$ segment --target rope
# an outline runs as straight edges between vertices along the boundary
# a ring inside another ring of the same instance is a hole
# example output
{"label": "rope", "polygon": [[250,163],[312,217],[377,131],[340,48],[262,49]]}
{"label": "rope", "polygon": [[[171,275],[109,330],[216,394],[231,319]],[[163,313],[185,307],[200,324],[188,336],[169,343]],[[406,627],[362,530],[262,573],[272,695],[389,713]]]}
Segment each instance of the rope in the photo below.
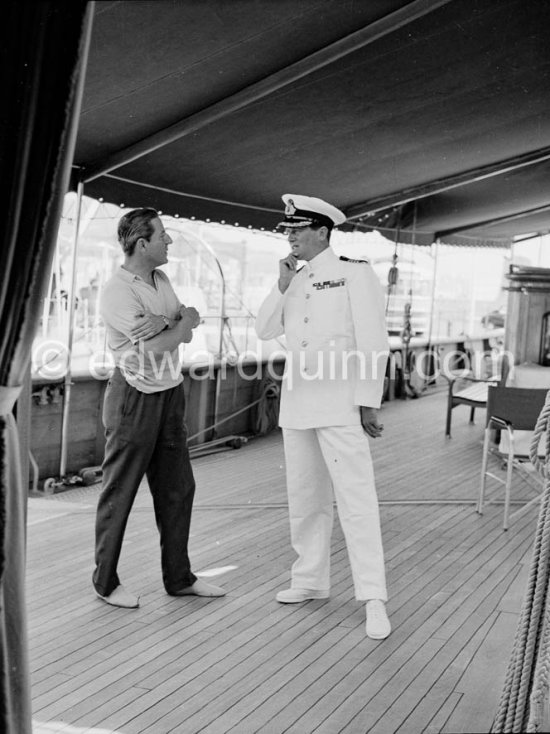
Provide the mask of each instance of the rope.
{"label": "rope", "polygon": [[260,406],[257,411],[255,422],[255,433],[262,435],[273,429],[277,425],[278,419],[278,400],[280,392],[280,387],[273,378],[267,376],[262,379],[260,386],[260,397],[243,407],[218,421],[188,437],[188,441],[216,428],[226,422],[257,405]]}
{"label": "rope", "polygon": [[[540,732],[544,717],[544,706],[547,699],[549,687],[550,643],[550,614],[549,583],[550,553],[550,479],[548,471],[548,462],[550,455],[550,390],[538,419],[530,446],[530,460],[544,479],[544,484],[527,585],[504,686],[492,731],[496,733],[521,732]],[[538,447],[542,434],[546,433],[544,462],[538,457]]]}
{"label": "rope", "polygon": [[237,411],[222,419],[214,423],[209,426],[204,428],[192,435],[188,437],[187,441],[189,441],[201,435],[206,432],[211,430],[226,422],[230,420],[241,413],[248,410],[252,407],[260,402],[261,398],[245,406]]}
{"label": "rope", "polygon": [[260,384],[261,397],[257,402],[259,406],[256,413],[255,428],[257,434],[264,435],[274,429],[278,424],[279,409],[280,389],[280,384],[270,377],[266,375]]}

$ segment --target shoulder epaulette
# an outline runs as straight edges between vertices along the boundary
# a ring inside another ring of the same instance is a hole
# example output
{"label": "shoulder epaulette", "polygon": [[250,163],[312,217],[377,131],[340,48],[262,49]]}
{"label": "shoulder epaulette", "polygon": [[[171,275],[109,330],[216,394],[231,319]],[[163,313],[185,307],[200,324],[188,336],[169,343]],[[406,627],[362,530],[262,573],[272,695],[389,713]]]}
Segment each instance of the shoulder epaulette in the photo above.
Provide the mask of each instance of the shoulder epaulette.
{"label": "shoulder epaulette", "polygon": [[339,259],[343,261],[354,263],[360,263],[369,264],[369,261],[365,260],[356,259],[352,259],[344,256],[340,256]]}

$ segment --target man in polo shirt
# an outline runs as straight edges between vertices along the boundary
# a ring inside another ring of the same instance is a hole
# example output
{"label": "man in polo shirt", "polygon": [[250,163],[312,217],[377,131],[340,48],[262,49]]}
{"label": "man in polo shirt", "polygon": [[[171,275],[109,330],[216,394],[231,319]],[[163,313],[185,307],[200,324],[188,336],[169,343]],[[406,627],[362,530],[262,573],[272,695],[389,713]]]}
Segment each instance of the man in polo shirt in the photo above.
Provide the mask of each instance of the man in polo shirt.
{"label": "man in polo shirt", "polygon": [[291,588],[278,592],[277,601],[291,604],[330,596],[330,553],[334,493],[349,555],[356,599],[366,603],[366,636],[382,640],[392,631],[385,609],[387,595],[377,495],[368,437],[377,438],[383,431],[376,412],[381,402],[388,351],[388,340],[385,326],[383,292],[377,278],[368,262],[338,257],[329,245],[333,226],[344,223],[346,216],[334,206],[316,197],[284,194],[285,218],[280,226],[287,232],[291,252],[279,262],[279,279],[259,310],[255,330],[263,340],[286,335],[287,357],[281,395],[279,423],[283,430],[291,540],[297,558],[291,569]]}
{"label": "man in polo shirt", "polygon": [[124,253],[124,263],[105,286],[101,300],[101,314],[106,327],[109,347],[113,354],[116,367],[106,389],[103,412],[106,442],[103,466],[103,485],[97,508],[94,583],[97,596],[106,603],[119,607],[134,608],[139,606],[139,597],[124,588],[117,574],[117,567],[128,517],[142,478],[146,475],[153,500],[155,517],[160,536],[162,576],[166,593],[175,596],[193,595],[211,597],[225,595],[223,589],[199,579],[192,573],[187,549],[195,484],[186,443],[183,378],[179,356],[179,344],[191,342],[192,331],[199,323],[199,315],[194,308],[187,308],[180,303],[166,274],[157,269],[166,263],[168,247],[172,242],[155,209],[143,208],[130,211],[121,218],[118,227],[118,238]]}

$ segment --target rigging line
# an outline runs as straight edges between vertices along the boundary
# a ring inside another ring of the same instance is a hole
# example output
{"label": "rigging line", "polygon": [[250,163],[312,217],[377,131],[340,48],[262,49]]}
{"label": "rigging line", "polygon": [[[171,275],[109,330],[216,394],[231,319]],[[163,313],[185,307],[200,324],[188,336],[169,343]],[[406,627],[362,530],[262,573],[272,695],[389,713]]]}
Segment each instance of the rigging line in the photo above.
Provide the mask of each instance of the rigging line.
{"label": "rigging line", "polygon": [[222,204],[237,208],[246,209],[264,212],[271,212],[279,216],[281,214],[280,209],[262,206],[248,204],[201,195],[192,194],[187,192],[183,192],[173,189],[159,186],[155,184],[149,184],[141,181],[137,181],[109,173],[105,173],[104,177],[115,179],[124,183],[127,183],[142,187],[151,189],[174,195],[213,203]]}
{"label": "rigging line", "polygon": [[[248,316],[255,318],[256,317],[244,302],[240,296],[234,291],[226,287],[227,293],[236,299],[241,307],[246,311]],[[212,272],[216,272],[212,266],[207,259],[203,258],[202,252],[196,248],[196,246],[182,235],[186,243],[193,249],[194,253],[198,255]]]}
{"label": "rigging line", "polygon": [[388,273],[388,277],[387,294],[385,315],[388,316],[391,297],[397,286],[397,283],[399,276],[397,265],[398,257],[398,242],[400,231],[400,220],[399,218],[397,227],[395,231],[394,252],[392,265]]}
{"label": "rigging line", "polygon": [[242,408],[226,417],[218,421],[188,437],[187,441],[189,441],[208,431],[209,431],[230,420],[241,413],[246,411],[253,407],[259,403],[264,399],[262,395],[261,397],[254,401],[248,404]]}
{"label": "rigging line", "polygon": [[[250,317],[255,319],[256,315],[248,307],[237,293],[226,287],[228,293],[236,299],[239,304],[247,313],[245,316],[237,317],[238,318],[243,318]],[[194,243],[189,241],[182,233],[182,236],[189,245],[198,256],[202,258],[208,268],[213,272],[215,272],[211,264],[203,256],[201,251],[197,249]],[[282,348],[286,350],[286,346],[277,336],[275,340]],[[232,328],[228,325],[230,330]]]}
{"label": "rigging line", "polygon": [[[255,406],[268,398],[276,398],[280,393],[280,387],[274,382],[269,382],[264,388],[260,397],[222,419],[217,421],[211,425],[200,430],[186,439],[189,441],[204,433],[213,429]],[[200,444],[196,447],[190,447],[193,448],[200,448]]]}
{"label": "rigging line", "polygon": [[413,285],[414,279],[415,259],[416,236],[417,216],[417,202],[415,199],[413,206],[413,224],[412,231],[411,254],[411,270],[409,282],[409,287],[411,306],[412,310],[413,294]]}

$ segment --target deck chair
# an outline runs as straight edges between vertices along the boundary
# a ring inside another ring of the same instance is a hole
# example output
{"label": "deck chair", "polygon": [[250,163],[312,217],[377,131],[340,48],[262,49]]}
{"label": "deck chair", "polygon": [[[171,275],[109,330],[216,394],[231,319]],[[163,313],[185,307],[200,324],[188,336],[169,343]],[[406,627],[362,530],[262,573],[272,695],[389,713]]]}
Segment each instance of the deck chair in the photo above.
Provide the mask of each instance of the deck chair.
{"label": "deck chair", "polygon": [[459,405],[464,405],[469,406],[470,410],[469,422],[473,425],[475,412],[476,408],[482,408],[486,407],[488,389],[490,384],[494,384],[494,381],[474,379],[469,377],[460,378],[462,383],[469,382],[470,384],[465,387],[463,383],[460,390],[456,390],[457,381],[453,380],[448,380],[449,384],[447,400],[447,405],[445,434],[449,439],[451,436],[451,428],[452,412],[455,407]]}
{"label": "deck chair", "polygon": [[473,371],[469,374],[458,376],[442,374],[448,383],[448,390],[445,429],[445,437],[451,438],[451,432],[452,410],[459,405],[467,405],[470,409],[469,423],[474,424],[475,408],[486,408],[489,385],[505,385],[508,375],[510,366],[505,354],[500,355],[497,360],[497,369],[496,374],[490,374],[490,369],[494,364],[494,358],[487,354],[490,359],[485,370],[485,374],[481,376]]}
{"label": "deck chair", "polygon": [[[480,490],[476,511],[482,515],[484,505],[495,501],[485,502],[486,478],[490,477],[504,487],[504,510],[503,529],[508,530],[510,520],[527,510],[531,505],[539,501],[543,487],[543,479],[531,464],[525,447],[520,455],[516,451],[516,431],[533,431],[543,407],[548,391],[547,389],[501,387],[502,386],[488,386],[487,401],[487,419],[484,438]],[[521,508],[510,514],[511,489],[514,469],[519,472],[526,485],[536,493],[535,497],[524,504]],[[506,469],[505,479],[489,471],[488,464],[490,454],[496,454],[505,463]],[[500,434],[505,431],[508,440],[506,449],[503,453],[494,442],[495,429]]]}

